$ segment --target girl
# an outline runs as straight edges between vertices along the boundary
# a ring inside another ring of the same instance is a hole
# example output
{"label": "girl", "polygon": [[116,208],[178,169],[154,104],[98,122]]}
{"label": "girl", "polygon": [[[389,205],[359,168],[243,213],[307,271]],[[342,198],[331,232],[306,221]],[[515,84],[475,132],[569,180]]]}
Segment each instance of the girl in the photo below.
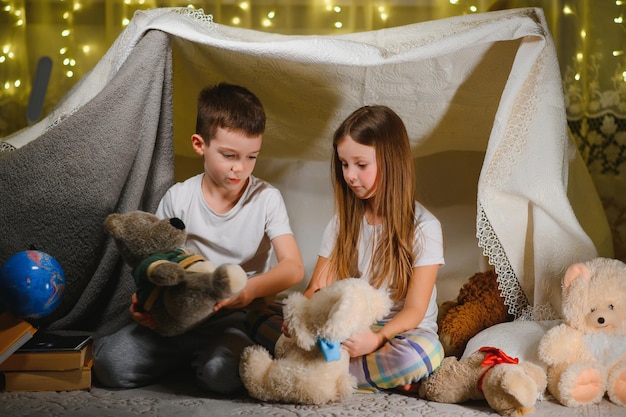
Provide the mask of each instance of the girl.
{"label": "girl", "polygon": [[436,279],[439,267],[444,264],[442,234],[441,226],[438,220],[416,200],[416,181],[411,150],[405,126],[397,114],[386,106],[366,106],[356,110],[342,123],[334,134],[333,143],[334,152],[332,168],[336,213],[324,233],[317,263],[310,282],[304,293],[307,297],[336,280],[348,277],[359,277],[368,281],[374,286],[388,288],[394,303],[391,313],[369,330],[342,343],[351,355],[350,373],[357,377],[359,390],[372,391],[399,387],[406,391],[415,391],[419,380],[429,375],[440,365],[444,355],[437,333]]}

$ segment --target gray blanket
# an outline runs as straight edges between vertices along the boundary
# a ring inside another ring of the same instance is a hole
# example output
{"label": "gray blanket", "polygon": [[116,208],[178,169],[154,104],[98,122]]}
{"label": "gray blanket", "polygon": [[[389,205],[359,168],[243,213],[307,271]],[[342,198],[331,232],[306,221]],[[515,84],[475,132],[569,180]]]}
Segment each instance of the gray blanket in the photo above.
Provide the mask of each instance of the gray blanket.
{"label": "gray blanket", "polygon": [[39,320],[34,324],[55,329],[109,331],[119,326],[130,317],[126,312],[134,288],[128,269],[120,260],[113,243],[101,227],[106,216],[113,211],[123,212],[136,209],[154,211],[162,195],[173,182],[172,103],[172,68],[171,49],[168,37],[164,32],[153,30],[147,32],[116,75],[100,93],[77,111],[33,141],[15,151],[0,154],[0,263],[4,263],[14,253],[34,247],[55,257],[63,267],[66,278],[66,289],[60,306],[50,315]]}

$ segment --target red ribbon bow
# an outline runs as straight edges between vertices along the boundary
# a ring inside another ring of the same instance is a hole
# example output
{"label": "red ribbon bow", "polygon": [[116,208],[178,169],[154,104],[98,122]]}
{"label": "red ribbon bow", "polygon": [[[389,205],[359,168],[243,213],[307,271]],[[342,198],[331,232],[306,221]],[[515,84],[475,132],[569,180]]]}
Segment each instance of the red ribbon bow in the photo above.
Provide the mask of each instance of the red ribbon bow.
{"label": "red ribbon bow", "polygon": [[499,349],[494,347],[482,347],[477,351],[486,353],[481,365],[482,366],[488,367],[483,373],[479,379],[478,384],[478,388],[482,393],[482,386],[483,380],[487,372],[496,365],[508,363],[509,364],[515,364],[519,363],[519,358],[512,358],[507,355]]}

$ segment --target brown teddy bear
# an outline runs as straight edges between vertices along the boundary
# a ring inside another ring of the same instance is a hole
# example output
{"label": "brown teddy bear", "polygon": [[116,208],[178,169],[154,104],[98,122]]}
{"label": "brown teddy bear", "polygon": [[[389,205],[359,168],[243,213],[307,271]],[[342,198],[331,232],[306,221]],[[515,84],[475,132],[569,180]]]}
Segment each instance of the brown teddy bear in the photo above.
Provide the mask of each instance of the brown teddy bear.
{"label": "brown teddy bear", "polygon": [[511,358],[500,350],[492,347],[483,347],[476,352],[460,360],[455,357],[446,357],[439,368],[421,383],[419,389],[419,396],[427,400],[445,403],[461,403],[472,400],[480,400],[485,399],[490,406],[501,415],[510,416],[520,416],[533,412],[537,399],[541,397],[546,387],[546,376],[543,368],[531,362],[521,362],[516,358]]}
{"label": "brown teddy bear", "polygon": [[440,305],[438,325],[440,340],[444,348],[445,355],[461,357],[469,340],[481,331],[496,324],[513,320],[513,316],[508,313],[508,308],[505,304],[498,287],[497,275],[494,269],[474,274],[460,289],[457,301],[446,301]]}
{"label": "brown teddy bear", "polygon": [[157,324],[156,332],[168,336],[181,334],[200,323],[213,313],[213,308],[217,301],[231,297],[243,289],[247,282],[247,275],[239,265],[225,264],[215,268],[212,263],[199,255],[190,253],[181,248],[187,238],[183,221],[177,218],[161,219],[150,213],[139,211],[134,211],[124,214],[111,214],[105,219],[104,228],[114,239],[124,261],[133,268],[132,272],[137,288],[138,308],[149,312]]}
{"label": "brown teddy bear", "polygon": [[539,358],[547,364],[548,390],[564,406],[574,407],[597,403],[607,394],[609,399],[617,405],[626,406],[626,264],[616,259],[596,258],[586,262],[573,264],[566,271],[562,281],[562,309],[563,323],[547,331],[540,341],[538,350]]}

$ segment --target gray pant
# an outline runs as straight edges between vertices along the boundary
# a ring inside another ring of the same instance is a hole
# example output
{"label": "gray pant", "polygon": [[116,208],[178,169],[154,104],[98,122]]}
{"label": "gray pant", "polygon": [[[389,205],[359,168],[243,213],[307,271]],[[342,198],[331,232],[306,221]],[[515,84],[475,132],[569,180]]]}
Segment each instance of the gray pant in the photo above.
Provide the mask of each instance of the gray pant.
{"label": "gray pant", "polygon": [[227,314],[216,315],[204,324],[180,336],[164,337],[149,329],[134,322],[109,335],[96,338],[94,352],[94,374],[97,380],[105,386],[119,388],[133,388],[153,383],[166,374],[191,367],[195,372],[198,382],[203,389],[222,394],[228,394],[243,390],[243,385],[239,376],[239,362],[243,349],[253,343],[245,332],[245,311],[234,311]]}

